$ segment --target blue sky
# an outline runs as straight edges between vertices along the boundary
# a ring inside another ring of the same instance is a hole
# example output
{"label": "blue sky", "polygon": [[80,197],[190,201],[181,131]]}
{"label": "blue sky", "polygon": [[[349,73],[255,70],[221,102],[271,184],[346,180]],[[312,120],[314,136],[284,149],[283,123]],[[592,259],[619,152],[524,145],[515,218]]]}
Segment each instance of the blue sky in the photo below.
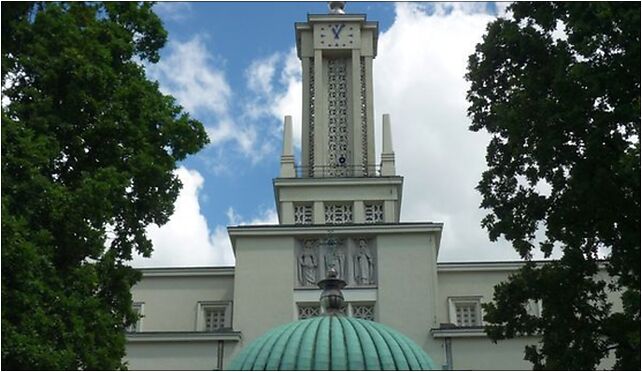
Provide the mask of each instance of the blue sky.
{"label": "blue sky", "polygon": [[[293,115],[296,137],[300,135],[300,67],[294,51],[294,23],[306,20],[307,13],[327,13],[327,2],[245,2],[185,3],[173,2],[154,5],[170,36],[157,65],[146,66],[148,78],[159,81],[161,90],[176,97],[179,103],[207,128],[212,143],[199,153],[183,162],[178,172],[185,186],[176,203],[176,213],[167,225],[160,228],[152,226],[148,230],[156,251],[151,259],[135,258],[135,266],[231,265],[233,260],[225,228],[229,224],[276,223],[272,182],[278,171],[283,115]],[[348,13],[366,13],[369,20],[380,22],[379,53],[374,65],[375,83],[375,128],[378,147],[381,114],[391,113],[398,174],[405,176],[404,200],[402,206],[402,221],[436,221],[445,223],[440,255],[440,261],[516,259],[516,255],[505,242],[491,243],[478,223],[484,214],[478,207],[480,198],[474,188],[483,170],[487,135],[469,132],[465,96],[467,85],[463,78],[467,57],[481,40],[486,24],[504,11],[505,5],[492,3],[410,3],[348,2],[346,9]]]}

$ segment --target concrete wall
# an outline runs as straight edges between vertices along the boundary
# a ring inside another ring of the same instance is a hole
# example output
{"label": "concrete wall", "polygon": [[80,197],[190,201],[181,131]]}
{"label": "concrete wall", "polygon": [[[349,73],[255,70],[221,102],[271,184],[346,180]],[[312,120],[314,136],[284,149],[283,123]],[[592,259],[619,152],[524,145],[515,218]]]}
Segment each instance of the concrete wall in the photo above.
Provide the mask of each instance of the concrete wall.
{"label": "concrete wall", "polygon": [[236,264],[234,303],[235,309],[233,322],[234,330],[242,332],[242,339],[238,346],[242,347],[270,329],[282,324],[292,321],[293,286],[294,280],[293,264],[295,239],[291,237],[275,237],[238,237],[235,244]]}
{"label": "concrete wall", "polygon": [[[143,269],[143,278],[132,290],[133,302],[143,304],[143,317],[137,334],[131,336],[140,336],[160,333],[164,335],[161,339],[149,340],[142,340],[137,337],[130,337],[126,346],[126,356],[124,360],[128,362],[130,370],[211,370],[217,367],[218,340],[190,340],[190,334],[196,334],[202,331],[197,324],[198,303],[207,301],[220,302],[232,302],[234,290],[234,272],[232,268],[175,268],[171,269]],[[223,341],[223,364],[227,364],[237,341]],[[181,340],[174,339],[179,332]],[[233,312],[233,305],[229,310]]]}
{"label": "concrete wall", "polygon": [[212,370],[216,368],[217,364],[217,341],[210,341],[208,342],[143,342],[129,343],[127,346],[127,358],[129,370]]}
{"label": "concrete wall", "polygon": [[199,301],[232,301],[234,290],[234,275],[201,276],[145,276],[132,290],[133,302],[144,302],[144,307],[141,331],[199,331],[196,326],[197,308]]}
{"label": "concrete wall", "polygon": [[[435,262],[436,258],[435,233],[413,233],[411,234],[385,234],[377,237],[377,246],[379,281],[378,289],[377,310],[379,322],[390,326],[412,339],[432,356],[438,355],[440,345],[433,340],[429,333],[429,329],[436,326],[435,302],[437,285],[436,280]],[[439,359],[434,361],[439,364]]]}

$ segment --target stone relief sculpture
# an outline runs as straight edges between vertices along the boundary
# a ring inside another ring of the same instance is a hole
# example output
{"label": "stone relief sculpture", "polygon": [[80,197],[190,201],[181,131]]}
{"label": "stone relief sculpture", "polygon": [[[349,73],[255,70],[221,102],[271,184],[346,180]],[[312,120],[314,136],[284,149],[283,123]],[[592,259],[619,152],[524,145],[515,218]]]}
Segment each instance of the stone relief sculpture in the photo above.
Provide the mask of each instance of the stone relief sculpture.
{"label": "stone relief sculpture", "polygon": [[299,280],[300,285],[305,286],[316,286],[317,278],[317,259],[314,251],[314,247],[315,241],[309,240],[304,243],[304,248],[298,259],[298,266],[297,264],[299,270],[298,274]]}
{"label": "stone relief sculpture", "polygon": [[321,274],[332,269],[337,272],[338,277],[346,281],[348,285],[365,286],[376,284],[376,256],[373,252],[373,245],[368,239],[361,237],[342,239],[331,237],[321,238],[315,239],[302,239],[295,257],[295,281],[297,286],[304,287],[316,287]]}
{"label": "stone relief sculpture", "polygon": [[336,239],[327,239],[326,244],[327,252],[324,257],[325,268],[325,272],[328,272],[331,268],[335,269],[338,275],[338,278],[345,278],[345,255],[343,252],[342,247],[338,246]]}
{"label": "stone relief sculpture", "polygon": [[357,285],[368,285],[374,283],[373,277],[374,267],[374,263],[368,247],[366,239],[359,239],[359,247],[357,253],[353,258],[354,274],[354,279]]}

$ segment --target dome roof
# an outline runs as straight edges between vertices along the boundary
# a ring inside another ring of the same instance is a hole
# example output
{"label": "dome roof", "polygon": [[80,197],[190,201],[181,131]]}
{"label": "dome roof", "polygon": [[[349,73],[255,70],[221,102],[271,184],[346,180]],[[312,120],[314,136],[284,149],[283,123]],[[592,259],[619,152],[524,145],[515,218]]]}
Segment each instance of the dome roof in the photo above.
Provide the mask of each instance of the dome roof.
{"label": "dome roof", "polygon": [[235,358],[228,369],[235,370],[426,370],[435,369],[433,362],[427,354],[411,340],[390,328],[379,323],[337,314],[332,314],[293,322],[273,329],[249,344]]}

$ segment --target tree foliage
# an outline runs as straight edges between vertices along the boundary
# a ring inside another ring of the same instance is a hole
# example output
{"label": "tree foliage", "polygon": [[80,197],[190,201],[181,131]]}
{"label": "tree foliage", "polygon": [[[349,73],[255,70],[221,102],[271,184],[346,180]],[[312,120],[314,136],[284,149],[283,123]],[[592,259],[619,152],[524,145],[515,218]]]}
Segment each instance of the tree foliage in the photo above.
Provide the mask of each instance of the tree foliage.
{"label": "tree foliage", "polygon": [[202,124],[190,118],[172,98],[161,94],[156,83],[147,80],[141,62],[155,63],[166,40],[166,33],[159,18],[152,12],[150,3],[24,3],[2,2],[2,364],[4,369],[49,369],[60,370],[121,368],[125,342],[124,327],[136,321],[131,302],[130,288],[139,278],[139,273],[127,265],[134,251],[149,256],[153,247],[145,235],[145,227],[151,223],[162,224],[168,220],[181,185],[173,172],[177,162],[202,148],[208,141]]}
{"label": "tree foliage", "polygon": [[[478,189],[482,195],[482,207],[490,211],[482,222],[492,240],[504,236],[527,262],[520,271],[495,287],[494,302],[485,305],[488,334],[494,341],[522,334],[541,335],[540,344],[527,347],[525,357],[538,369],[594,369],[611,350],[615,353],[616,368],[639,370],[640,366],[640,3],[514,3],[509,9],[512,16],[498,19],[489,25],[483,40],[470,57],[467,78],[472,83],[468,96],[472,131],[487,130],[492,137],[487,149],[488,170],[483,173]],[[550,258],[553,251],[559,252],[561,259],[539,265],[532,263],[533,251],[538,249]],[[542,302],[543,311],[540,317],[527,314],[523,306],[529,300]]]}

